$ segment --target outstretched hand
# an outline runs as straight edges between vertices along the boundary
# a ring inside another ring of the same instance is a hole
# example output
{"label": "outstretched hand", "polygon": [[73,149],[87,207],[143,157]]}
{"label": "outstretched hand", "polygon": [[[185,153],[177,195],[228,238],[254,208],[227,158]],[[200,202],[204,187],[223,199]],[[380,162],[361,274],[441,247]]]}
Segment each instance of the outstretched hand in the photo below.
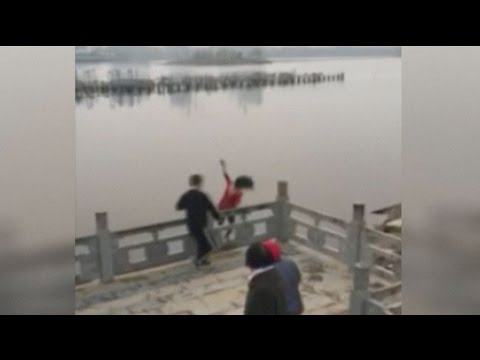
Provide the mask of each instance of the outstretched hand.
{"label": "outstretched hand", "polygon": [[226,167],[226,163],[225,160],[221,159],[220,160],[220,166],[221,164],[222,168],[225,168]]}

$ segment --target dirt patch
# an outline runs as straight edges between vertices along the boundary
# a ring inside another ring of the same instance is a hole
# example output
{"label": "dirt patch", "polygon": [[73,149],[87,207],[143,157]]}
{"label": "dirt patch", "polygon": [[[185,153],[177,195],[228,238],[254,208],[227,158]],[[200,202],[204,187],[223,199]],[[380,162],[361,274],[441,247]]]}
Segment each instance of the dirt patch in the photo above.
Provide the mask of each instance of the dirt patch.
{"label": "dirt patch", "polygon": [[321,263],[311,263],[302,267],[302,272],[313,274],[324,273],[325,269],[323,264]]}
{"label": "dirt patch", "polygon": [[127,278],[120,278],[117,280],[118,282],[123,284],[136,283],[140,281],[144,281],[148,280],[148,277],[146,275],[142,275],[134,276],[131,275]]}
{"label": "dirt patch", "polygon": [[337,293],[325,290],[322,290],[321,293],[322,293],[326,296],[331,299],[336,303],[339,303],[341,300],[341,298],[339,294]]}
{"label": "dirt patch", "polygon": [[322,282],[323,280],[323,276],[320,274],[313,274],[308,277],[308,281]]}
{"label": "dirt patch", "polygon": [[384,285],[382,283],[378,282],[374,282],[369,286],[373,289],[378,289],[384,287]]}

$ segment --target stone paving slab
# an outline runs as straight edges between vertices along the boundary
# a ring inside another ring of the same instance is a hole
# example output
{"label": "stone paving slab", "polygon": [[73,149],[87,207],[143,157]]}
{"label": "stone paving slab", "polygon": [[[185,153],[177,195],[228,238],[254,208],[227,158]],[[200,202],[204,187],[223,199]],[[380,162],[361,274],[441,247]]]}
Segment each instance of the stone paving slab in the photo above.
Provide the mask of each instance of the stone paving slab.
{"label": "stone paving slab", "polygon": [[[118,278],[112,285],[97,284],[79,287],[76,292],[77,314],[82,315],[106,314],[171,315],[239,315],[243,314],[245,298],[247,291],[247,279],[249,272],[244,266],[245,247],[212,255],[212,267],[197,271],[189,260]],[[342,314],[348,309],[352,279],[345,265],[327,256],[319,254],[314,256],[300,246],[288,245],[283,248],[288,256],[296,261],[302,273],[301,291],[305,304],[305,314],[312,315]]]}

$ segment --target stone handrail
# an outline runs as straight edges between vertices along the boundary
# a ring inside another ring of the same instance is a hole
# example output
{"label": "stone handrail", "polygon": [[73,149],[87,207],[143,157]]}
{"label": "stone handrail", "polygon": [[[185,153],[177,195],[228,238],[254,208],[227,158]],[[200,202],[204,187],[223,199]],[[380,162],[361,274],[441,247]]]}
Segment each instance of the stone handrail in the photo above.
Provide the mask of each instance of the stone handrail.
{"label": "stone handrail", "polygon": [[[76,276],[76,283],[80,284],[97,279],[107,282],[113,281],[113,276],[146,269],[189,258],[194,254],[195,248],[187,230],[185,219],[181,219],[150,225],[116,231],[110,231],[108,227],[108,217],[106,213],[96,214],[97,234],[76,239],[75,244]],[[212,222],[208,232],[215,248],[220,248],[226,245],[235,246],[242,246],[269,236],[276,237],[276,220],[274,214],[276,203],[262,203],[225,212],[221,215],[234,215],[237,219],[233,226],[225,222],[222,226]],[[230,245],[224,241],[224,234],[231,227],[234,231],[235,237]],[[261,216],[261,212],[266,213]]]}
{"label": "stone handrail", "polygon": [[[400,274],[401,256],[393,251],[401,245],[401,238],[366,227],[364,218],[365,208],[362,204],[354,204],[352,220],[348,221],[289,203],[287,183],[281,181],[278,185],[277,196],[275,201],[240,208],[223,212],[224,216],[235,215],[235,224],[225,222],[221,225],[211,220],[206,230],[216,251],[220,251],[225,247],[241,247],[273,236],[282,242],[295,241],[322,253],[333,257],[347,265],[353,274],[353,286],[350,309],[351,314],[397,314],[401,312],[401,304],[387,305],[382,304],[382,300],[387,296],[395,295],[401,291]],[[181,219],[112,232],[108,226],[108,217],[106,213],[97,213],[96,218],[97,234],[79,238],[75,242],[76,284],[81,284],[96,280],[100,280],[105,283],[113,281],[115,276],[147,269],[190,258],[195,254],[195,245],[188,233],[185,219]],[[397,283],[375,290],[370,289],[370,271],[388,276]],[[233,229],[233,240],[226,241],[225,234],[228,229]],[[380,258],[386,262],[382,265],[377,265]]]}

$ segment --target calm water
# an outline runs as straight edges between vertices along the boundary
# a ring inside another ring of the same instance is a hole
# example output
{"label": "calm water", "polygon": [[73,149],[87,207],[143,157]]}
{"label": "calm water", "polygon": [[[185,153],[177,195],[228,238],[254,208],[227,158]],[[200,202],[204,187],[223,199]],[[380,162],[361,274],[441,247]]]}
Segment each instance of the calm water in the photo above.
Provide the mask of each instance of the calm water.
{"label": "calm water", "polygon": [[[135,66],[139,73],[154,77],[178,73],[215,74],[239,71],[284,71],[337,73],[345,71],[345,82],[258,89],[169,95],[155,95],[148,97],[101,98],[77,104],[76,111],[77,160],[76,165],[76,225],[77,237],[94,233],[94,212],[109,211],[111,229],[128,228],[177,218],[182,215],[173,210],[178,197],[187,187],[188,175],[198,172],[206,176],[206,192],[217,202],[225,188],[218,163],[219,158],[227,159],[231,175],[246,174],[255,177],[256,189],[244,197],[244,205],[274,200],[277,180],[289,180],[291,200],[296,203],[338,216],[350,217],[352,202],[365,202],[369,211],[401,201],[401,59],[310,59],[303,61],[285,61],[259,66],[223,67],[177,67],[154,63]],[[93,66],[78,64],[77,71],[82,76],[92,69],[98,78],[107,78],[111,67],[107,64]]]}

